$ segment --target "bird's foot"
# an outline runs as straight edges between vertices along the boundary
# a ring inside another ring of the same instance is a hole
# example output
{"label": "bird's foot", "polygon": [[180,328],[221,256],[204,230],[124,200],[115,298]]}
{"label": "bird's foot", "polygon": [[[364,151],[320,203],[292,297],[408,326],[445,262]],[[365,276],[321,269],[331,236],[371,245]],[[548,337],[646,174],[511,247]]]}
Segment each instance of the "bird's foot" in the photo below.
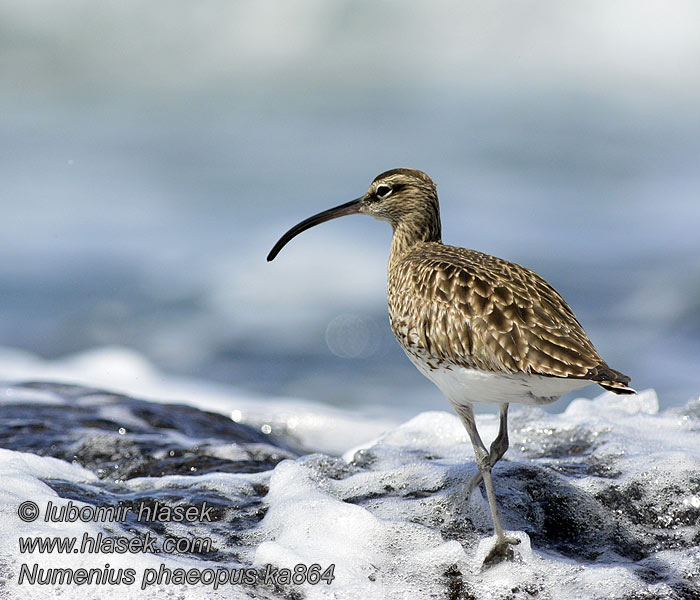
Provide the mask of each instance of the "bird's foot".
{"label": "bird's foot", "polygon": [[506,561],[515,560],[516,554],[512,546],[520,544],[521,540],[517,538],[509,536],[503,536],[502,538],[498,539],[492,549],[487,554],[484,560],[483,566],[486,567],[492,566],[501,562]]}

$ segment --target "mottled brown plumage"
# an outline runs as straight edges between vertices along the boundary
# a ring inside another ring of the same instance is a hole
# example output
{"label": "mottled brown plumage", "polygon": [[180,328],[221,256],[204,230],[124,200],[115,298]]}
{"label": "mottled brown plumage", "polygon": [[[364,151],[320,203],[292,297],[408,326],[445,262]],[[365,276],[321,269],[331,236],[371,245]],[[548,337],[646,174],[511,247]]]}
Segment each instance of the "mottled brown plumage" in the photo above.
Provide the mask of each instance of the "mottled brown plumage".
{"label": "mottled brown plumage", "polygon": [[629,378],[610,368],[596,351],[573,312],[557,292],[541,277],[525,267],[473,250],[442,244],[438,199],[434,184],[425,173],[408,169],[397,169],[378,176],[372,184],[375,191],[382,184],[404,193],[400,207],[385,209],[380,217],[392,223],[394,234],[388,272],[388,303],[392,329],[401,345],[407,353],[425,357],[431,368],[459,366],[494,372],[535,374],[556,377],[588,379],[613,390],[629,384]]}
{"label": "mottled brown plumage", "polygon": [[425,352],[434,367],[455,365],[495,372],[535,374],[558,377],[590,379],[608,387],[629,382],[629,378],[610,368],[598,354],[572,311],[559,294],[536,273],[519,265],[476,251],[444,245],[438,242],[419,242],[394,261],[388,277],[388,297],[391,326],[399,342],[408,353]]}
{"label": "mottled brown plumage", "polygon": [[[387,294],[391,327],[398,341],[414,364],[443,391],[464,423],[474,447],[479,471],[467,486],[470,491],[483,478],[490,505],[497,541],[487,559],[512,554],[509,546],[520,541],[505,535],[499,520],[490,471],[508,448],[507,413],[509,401],[536,404],[552,402],[567,392],[594,382],[615,393],[635,393],[628,385],[630,379],[607,365],[590,341],[573,312],[559,294],[541,277],[525,267],[473,250],[442,244],[438,197],[435,185],[425,173],[412,169],[395,169],[378,175],[364,196],[309,218],[289,230],[278,242],[267,257],[271,261],[290,239],[312,226],[343,215],[362,213],[391,223],[393,236],[388,266]],[[484,401],[501,402],[500,430],[488,452],[476,429],[472,404]]]}

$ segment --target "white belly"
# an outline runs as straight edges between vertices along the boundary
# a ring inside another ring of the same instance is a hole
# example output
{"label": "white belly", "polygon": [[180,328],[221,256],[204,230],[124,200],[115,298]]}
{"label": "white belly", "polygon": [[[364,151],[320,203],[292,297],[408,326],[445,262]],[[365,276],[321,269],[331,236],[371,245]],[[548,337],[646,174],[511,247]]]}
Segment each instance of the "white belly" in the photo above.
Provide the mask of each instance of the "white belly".
{"label": "white belly", "polygon": [[457,405],[478,402],[507,403],[514,402],[533,405],[549,404],[568,392],[582,388],[595,382],[584,380],[542,376],[536,375],[499,373],[455,366],[449,368],[441,367],[433,369],[417,357],[407,353],[414,365],[441,390],[448,400]]}

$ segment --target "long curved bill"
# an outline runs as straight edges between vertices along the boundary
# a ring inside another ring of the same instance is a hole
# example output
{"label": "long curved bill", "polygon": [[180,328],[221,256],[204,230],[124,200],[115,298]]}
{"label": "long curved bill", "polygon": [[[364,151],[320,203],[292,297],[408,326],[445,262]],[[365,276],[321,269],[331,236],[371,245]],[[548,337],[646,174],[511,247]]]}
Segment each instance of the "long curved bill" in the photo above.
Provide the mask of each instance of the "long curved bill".
{"label": "long curved bill", "polygon": [[362,197],[356,199],[336,207],[327,210],[310,217],[297,224],[286,232],[278,241],[267,256],[267,262],[272,261],[286,244],[294,237],[312,227],[330,220],[344,216],[359,213],[362,199]]}

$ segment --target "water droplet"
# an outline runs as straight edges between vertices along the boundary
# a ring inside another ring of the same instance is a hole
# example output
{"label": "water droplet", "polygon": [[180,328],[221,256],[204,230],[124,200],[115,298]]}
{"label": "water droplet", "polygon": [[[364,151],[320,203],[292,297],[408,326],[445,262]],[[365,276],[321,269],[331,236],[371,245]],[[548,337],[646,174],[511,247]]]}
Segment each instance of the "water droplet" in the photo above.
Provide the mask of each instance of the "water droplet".
{"label": "water droplet", "polygon": [[333,354],[342,358],[366,358],[374,354],[378,350],[380,337],[377,329],[371,321],[363,317],[351,314],[342,314],[331,320],[327,327],[325,336],[328,347]]}

